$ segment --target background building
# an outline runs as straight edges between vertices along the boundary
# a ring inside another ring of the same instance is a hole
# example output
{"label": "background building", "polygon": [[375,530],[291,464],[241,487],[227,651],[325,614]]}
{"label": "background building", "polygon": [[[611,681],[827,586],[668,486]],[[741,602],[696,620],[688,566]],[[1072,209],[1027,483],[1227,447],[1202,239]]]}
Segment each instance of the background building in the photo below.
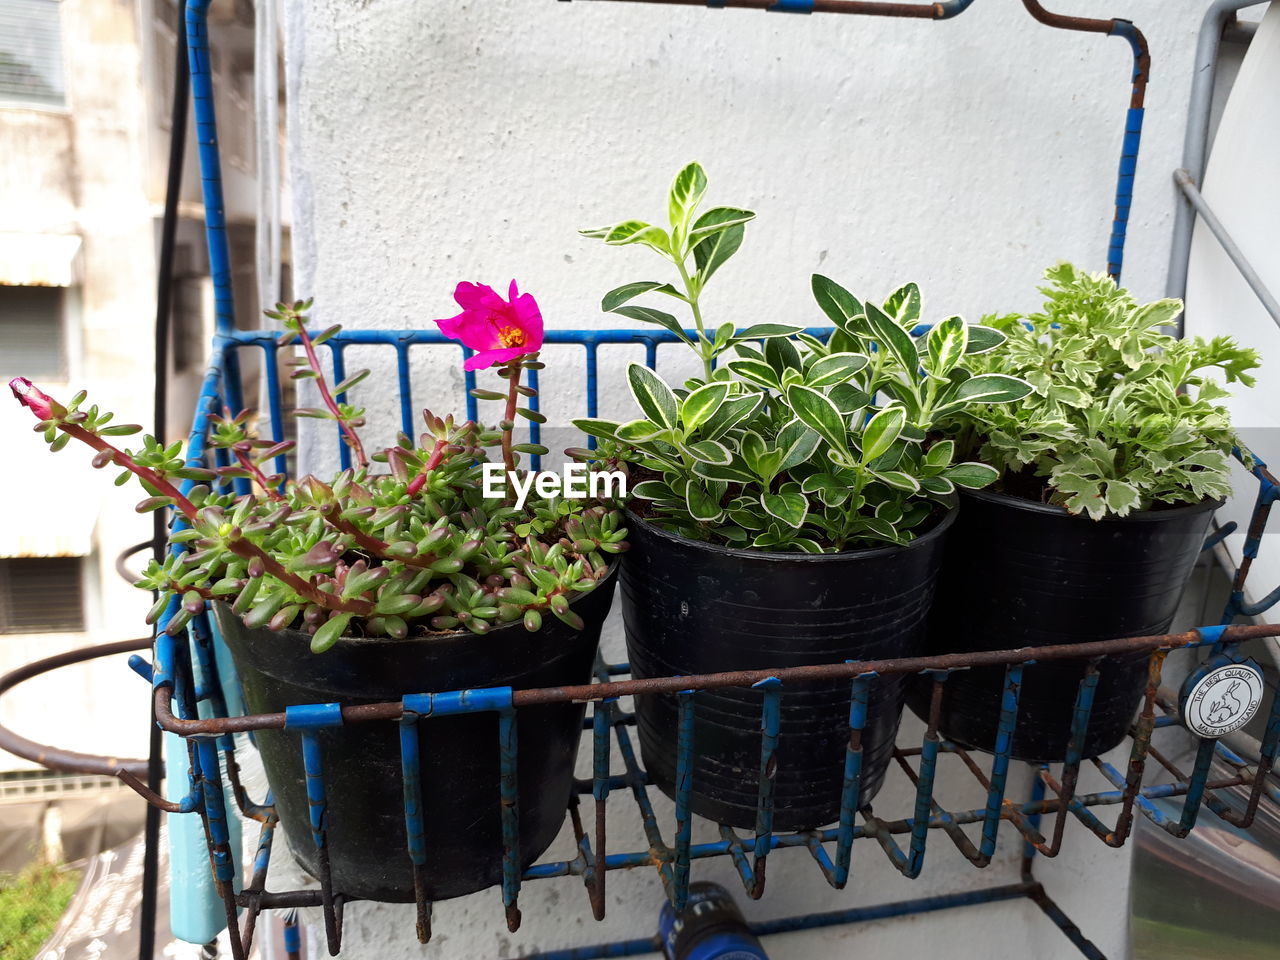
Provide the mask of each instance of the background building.
{"label": "background building", "polygon": [[[29,377],[58,398],[86,388],[93,401],[151,432],[157,252],[166,185],[175,44],[181,16],[174,0],[0,0],[0,375]],[[139,636],[149,600],[115,571],[121,553],[151,536],[151,517],[135,514],[136,487],[116,488],[110,471],[90,471],[84,450],[69,449],[53,458],[31,429],[30,415],[8,399],[0,405],[0,429],[7,453],[0,481],[0,672],[64,650]],[[147,702],[140,680],[116,657],[30,681],[4,698],[0,721],[36,739],[87,752],[144,757],[147,743]],[[257,165],[253,106],[253,6],[246,0],[220,0],[214,6],[215,63],[237,301],[246,319],[258,313],[253,250]],[[177,236],[168,439],[185,436],[213,325],[197,165],[190,149]],[[18,798],[70,789],[26,761],[0,752],[0,797]],[[35,813],[9,808],[5,824],[24,823],[23,838],[3,846],[21,858]],[[75,779],[78,793],[93,784]]]}

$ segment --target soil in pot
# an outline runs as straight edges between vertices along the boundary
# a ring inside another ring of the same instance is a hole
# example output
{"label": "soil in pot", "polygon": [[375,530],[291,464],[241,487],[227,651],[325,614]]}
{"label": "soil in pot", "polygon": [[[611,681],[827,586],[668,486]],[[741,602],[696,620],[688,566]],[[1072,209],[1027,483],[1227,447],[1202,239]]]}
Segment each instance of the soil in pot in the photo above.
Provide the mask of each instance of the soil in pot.
{"label": "soil in pot", "polygon": [[[991,491],[962,492],[959,515],[948,542],[929,628],[929,654],[939,654],[1078,643],[1167,632],[1219,501],[1164,508],[1095,521],[1055,506]],[[1087,667],[1083,660],[1047,662],[1025,666],[1011,756],[1033,762],[1059,762],[1065,759],[1078,685]],[[972,668],[952,673],[944,685],[940,730],[950,740],[989,752],[994,750],[1005,668]],[[1103,659],[1082,755],[1094,758],[1121,743],[1145,693],[1148,655],[1138,654]],[[908,702],[919,717],[928,716],[930,682],[913,679]]]}
{"label": "soil in pot", "polygon": [[[940,546],[956,514],[951,509],[911,544],[819,555],[738,550],[694,541],[665,531],[635,515],[628,515],[630,550],[624,555],[621,576],[625,629],[632,675],[641,678],[835,663],[917,655],[923,650],[925,621],[941,559]],[[776,830],[805,830],[838,820],[849,725],[850,681],[842,680],[784,686],[774,794]],[[737,827],[755,826],[759,779],[762,691],[728,688],[695,693],[694,772],[690,805],[696,814]],[[872,681],[864,744],[861,802],[868,802],[880,788],[892,753],[904,696],[904,678],[893,676]],[[676,770],[677,708],[675,695],[653,694],[636,697],[637,726],[645,767],[654,783],[673,796]]]}
{"label": "soil in pot", "polygon": [[[492,630],[488,635],[442,634],[407,640],[343,638],[327,653],[311,654],[308,635],[295,631],[248,630],[225,605],[215,603],[214,614],[239,671],[247,708],[254,713],[279,711],[290,705],[335,702],[346,705],[398,700],[405,694],[500,686],[528,688],[587,683],[617,578],[613,572],[594,590],[572,601],[587,627],[578,632],[547,615],[540,630],[531,634],[519,622]],[[328,797],[328,840],[334,891],[351,897],[398,902],[414,900],[412,862],[407,852],[398,721],[378,721],[317,730]],[[427,897],[435,901],[466,895],[500,882],[502,857],[497,714],[483,713],[423,720],[419,723],[420,763],[427,858]],[[558,833],[568,807],[584,707],[570,703],[517,710],[520,853],[526,867],[544,852]],[[311,832],[299,733],[289,730],[262,730],[254,734],[290,848],[313,876],[318,868]]]}

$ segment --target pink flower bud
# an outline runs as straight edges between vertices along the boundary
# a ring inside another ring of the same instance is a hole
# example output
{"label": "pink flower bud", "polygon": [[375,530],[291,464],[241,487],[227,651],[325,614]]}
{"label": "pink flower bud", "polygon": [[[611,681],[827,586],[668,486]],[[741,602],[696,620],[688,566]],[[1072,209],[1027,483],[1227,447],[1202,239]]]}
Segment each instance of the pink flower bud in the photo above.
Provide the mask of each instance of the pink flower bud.
{"label": "pink flower bud", "polygon": [[17,377],[10,380],[9,385],[13,395],[39,419],[43,421],[56,419],[61,415],[57,410],[58,405],[27,378]]}

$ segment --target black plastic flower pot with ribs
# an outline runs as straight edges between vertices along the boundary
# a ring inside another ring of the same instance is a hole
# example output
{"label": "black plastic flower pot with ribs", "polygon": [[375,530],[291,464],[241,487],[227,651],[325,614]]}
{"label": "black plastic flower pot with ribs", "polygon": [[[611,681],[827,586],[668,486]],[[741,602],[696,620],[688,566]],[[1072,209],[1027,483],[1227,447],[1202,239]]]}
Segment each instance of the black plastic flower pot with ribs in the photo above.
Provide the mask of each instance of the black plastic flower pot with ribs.
{"label": "black plastic flower pot with ribs", "polygon": [[[309,652],[310,636],[295,630],[250,630],[222,603],[213,604],[217,624],[233,656],[250,712],[278,712],[291,705],[338,702],[345,706],[398,700],[407,694],[506,686],[520,689],[588,683],[603,623],[611,605],[617,567],[594,589],[575,598],[571,605],[586,624],[580,632],[550,616],[532,634],[519,622],[497,626],[481,638],[465,631],[403,639],[345,637],[323,655]],[[414,900],[413,866],[407,849],[399,727],[397,721],[373,721],[317,729],[327,800],[327,840],[334,892],[353,898],[403,902]],[[501,881],[503,852],[501,818],[498,715],[492,711],[428,719],[419,724],[419,770],[427,859],[426,896],[440,901],[478,891]],[[521,864],[528,867],[553,842],[567,812],[584,712],[582,704],[557,704],[517,710],[519,834]],[[268,729],[254,733],[288,844],[307,872],[318,873],[299,733]]]}
{"label": "black plastic flower pot with ribs", "polygon": [[[1219,500],[1168,506],[1095,520],[1069,513],[1065,508],[991,491],[962,491],[959,516],[949,538],[929,627],[929,653],[941,654],[1078,643],[1166,633],[1170,627]],[[1067,754],[1078,687],[1088,666],[1087,660],[1075,659],[1025,665],[1011,750],[1013,758],[1033,762],[1062,762]],[[994,751],[1006,670],[1000,666],[953,672],[943,685],[940,729],[944,736],[965,746]],[[1089,759],[1121,744],[1146,692],[1148,653],[1102,658],[1082,755]],[[913,679],[908,702],[920,717],[928,715],[931,682]]]}
{"label": "black plastic flower pot with ribs", "polygon": [[[703,674],[748,669],[765,669],[914,656],[923,652],[925,622],[941,560],[941,546],[957,512],[950,508],[911,543],[830,554],[782,553],[735,549],[686,539],[630,513],[627,520],[631,548],[623,557],[621,580],[626,639],[632,675],[637,678]],[[784,685],[774,787],[774,827],[783,830],[806,830],[838,820],[848,737],[851,681],[843,679]],[[728,688],[695,692],[691,808],[696,814],[736,827],[754,827],[758,800],[763,692],[756,689]],[[887,675],[871,681],[868,716],[863,735],[861,802],[867,803],[881,787],[892,753],[904,698],[905,678]],[[643,759],[651,780],[669,795],[675,795],[678,698],[666,693],[636,697],[637,724]]]}

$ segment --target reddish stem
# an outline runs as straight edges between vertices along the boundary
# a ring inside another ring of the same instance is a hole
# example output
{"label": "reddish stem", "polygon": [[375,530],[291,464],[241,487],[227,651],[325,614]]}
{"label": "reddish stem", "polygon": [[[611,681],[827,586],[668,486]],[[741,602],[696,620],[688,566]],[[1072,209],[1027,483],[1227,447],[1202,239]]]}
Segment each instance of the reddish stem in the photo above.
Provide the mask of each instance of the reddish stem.
{"label": "reddish stem", "polygon": [[504,464],[508,477],[515,469],[513,442],[514,424],[518,402],[518,394],[517,389],[523,368],[522,364],[524,357],[520,356],[510,361],[509,386],[503,422],[502,437],[502,447]]}
{"label": "reddish stem", "polygon": [[252,460],[248,453],[240,449],[237,445],[232,448],[241,467],[249,473],[253,479],[257,481],[269,498],[275,501],[283,502],[285,499],[269,481],[262,471],[259,465]]}
{"label": "reddish stem", "polygon": [[273,557],[265,553],[255,544],[243,537],[229,542],[228,549],[245,559],[257,558],[262,562],[265,572],[287,585],[300,595],[328,609],[352,613],[365,616],[372,612],[373,603],[366,600],[344,600],[336,595],[320,590],[314,582],[305,580],[296,574],[288,570]]}
{"label": "reddish stem", "polygon": [[406,490],[409,496],[416,496],[429,479],[430,474],[440,463],[448,446],[448,441],[441,439],[437,439],[432,453],[420,471],[410,482]]}
{"label": "reddish stem", "polygon": [[392,556],[387,553],[391,545],[362,531],[349,521],[340,516],[340,507],[335,505],[322,508],[321,513],[324,518],[335,530],[351,536],[356,544],[375,558],[385,561],[398,561],[413,567],[428,568],[440,558],[433,554],[406,558]]}
{"label": "reddish stem", "polygon": [[297,317],[297,334],[305,350],[309,364],[315,375],[317,387],[326,406],[336,419],[360,467],[368,467],[368,462],[362,444],[353,427],[342,415],[336,401],[331,394],[321,365],[308,332],[301,317]]}

